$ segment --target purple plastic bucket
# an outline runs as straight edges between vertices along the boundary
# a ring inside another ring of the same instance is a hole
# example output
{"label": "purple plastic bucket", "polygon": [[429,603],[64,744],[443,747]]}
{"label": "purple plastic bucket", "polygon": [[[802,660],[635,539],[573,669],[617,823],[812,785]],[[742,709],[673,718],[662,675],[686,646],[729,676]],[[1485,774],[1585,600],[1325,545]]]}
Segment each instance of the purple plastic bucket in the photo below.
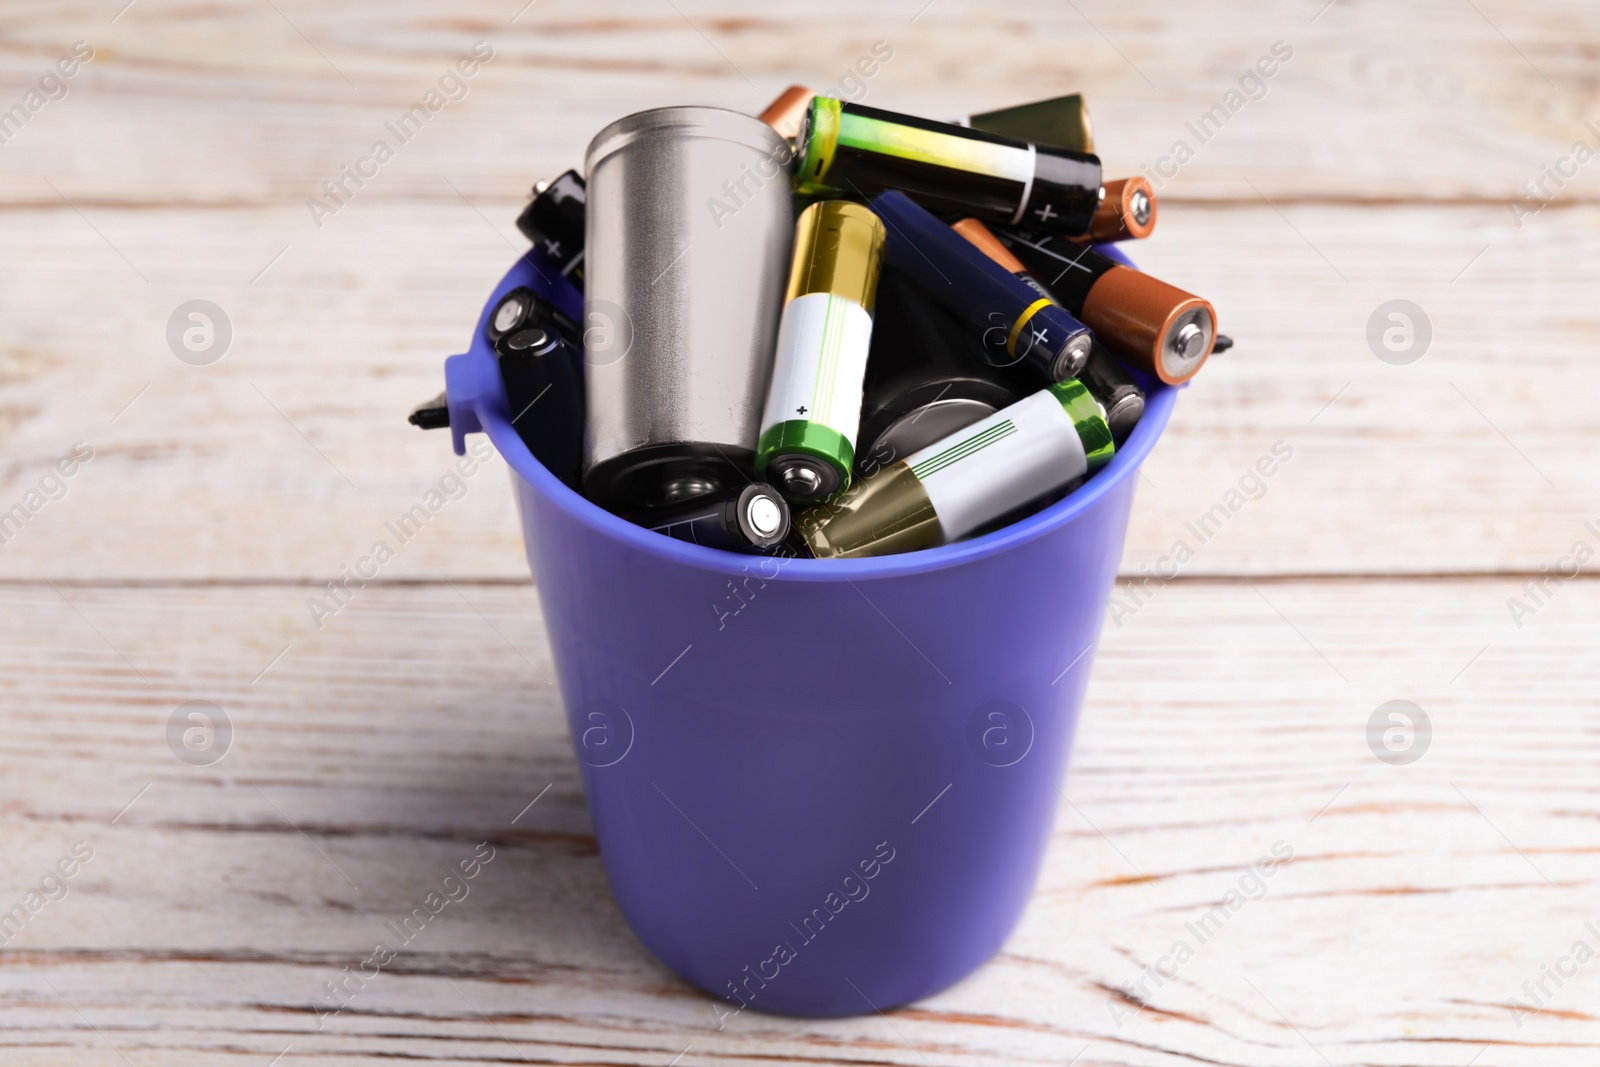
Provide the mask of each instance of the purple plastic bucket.
{"label": "purple plastic bucket", "polygon": [[[1056,504],[997,532],[937,549],[861,561],[782,560],[718,552],[641,529],[585,501],[537,463],[510,425],[503,389],[480,319],[470,352],[447,359],[447,391],[457,452],[465,433],[484,430],[512,468],[525,537],[602,858],[618,907],[644,946],[684,979],[728,1003],[721,1016],[744,1009],[810,1016],[861,1014],[925,997],[967,976],[1002,947],[1030,897],[1062,794],[1072,738],[1123,543],[1139,466],[1167,423],[1177,390],[1149,382],[1145,416],[1108,466]],[[534,253],[518,261],[485,306],[484,317],[505,291],[526,284],[581,313],[581,297]]]}

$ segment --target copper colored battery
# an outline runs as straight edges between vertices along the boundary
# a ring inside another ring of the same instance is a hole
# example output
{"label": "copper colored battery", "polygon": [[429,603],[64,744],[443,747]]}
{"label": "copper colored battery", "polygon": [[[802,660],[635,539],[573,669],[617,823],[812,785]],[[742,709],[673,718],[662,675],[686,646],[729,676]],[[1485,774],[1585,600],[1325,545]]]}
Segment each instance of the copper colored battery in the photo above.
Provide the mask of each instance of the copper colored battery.
{"label": "copper colored battery", "polygon": [[1211,303],[1064,238],[1015,231],[1001,231],[1004,241],[1027,268],[1042,280],[1062,306],[1094,331],[1095,337],[1121,359],[1171,385],[1185,381],[1198,371],[1212,351],[1217,332],[1216,313]]}
{"label": "copper colored battery", "polygon": [[965,218],[953,224],[951,228],[960,234],[992,260],[1045,297],[1054,301],[1054,297],[1047,288],[1030,274],[1025,266],[994,234],[985,224],[975,218]]}
{"label": "copper colored battery", "polygon": [[805,86],[792,85],[770,103],[757,117],[776,131],[780,136],[791,141],[797,138],[810,103],[815,93]]}
{"label": "copper colored battery", "polygon": [[1145,178],[1137,176],[1103,184],[1104,195],[1087,231],[1075,240],[1103,243],[1145,238],[1153,231],[1157,216],[1156,202],[1152,188]]}

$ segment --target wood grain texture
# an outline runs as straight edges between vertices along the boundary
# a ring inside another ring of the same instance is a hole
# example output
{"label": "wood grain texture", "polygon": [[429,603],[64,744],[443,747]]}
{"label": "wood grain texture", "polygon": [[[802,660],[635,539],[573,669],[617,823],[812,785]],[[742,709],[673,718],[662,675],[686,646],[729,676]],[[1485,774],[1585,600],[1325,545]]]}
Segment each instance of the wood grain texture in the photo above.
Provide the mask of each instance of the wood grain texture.
{"label": "wood grain texture", "polygon": [[[549,1063],[754,1067],[773,1063],[1532,1067],[1590,1062],[1600,1046],[1600,961],[1552,977],[1597,924],[1600,587],[1587,575],[1525,591],[1582,542],[1600,549],[1596,424],[1600,202],[1591,161],[1518,226],[1509,205],[1579,140],[1600,146],[1599,26],[1581,3],[1269,0],[1254,4],[822,3],[787,10],[708,2],[314,4],[15,0],[0,10],[0,118],[79,39],[96,57],[0,147],[0,514],[28,496],[79,440],[95,454],[0,547],[0,911],[19,901],[80,840],[94,856],[0,952],[0,1061],[25,1067]],[[941,117],[1082,89],[1110,174],[1151,168],[1183,138],[1195,155],[1161,183],[1162,225],[1135,253],[1152,273],[1211,298],[1238,345],[1196,379],[1146,468],[1053,842],[1034,900],[1002,955],[955,988],[889,1015],[813,1023],[745,1013],[719,1031],[710,1001],[669,974],[635,941],[611,901],[577,774],[502,462],[492,457],[350,605],[317,627],[306,601],[452,469],[444,438],[405,426],[404,412],[441,388],[440,357],[462,348],[487,291],[522,247],[511,221],[530,181],[573,166],[600,125],[639,108],[680,101],[755,110],[790,81],[830,88],[879,39],[895,54],[866,85],[868,103]],[[315,998],[451,865],[487,840],[496,854],[471,891],[320,1030]],[[320,229],[306,205],[479,39],[495,57]],[[208,367],[180,363],[164,337],[174,308],[197,297],[222,305],[234,329],[228,354]],[[1368,749],[1368,717],[1388,699],[1414,700],[1432,719],[1431,747],[1411,766],[1387,766]],[[221,763],[190,767],[167,747],[168,719],[191,699],[224,707],[236,732]],[[1427,354],[1406,367],[1380,362],[1367,339],[1374,310],[1395,298],[1420,304],[1434,331]],[[1204,143],[1190,128],[1280,39],[1294,56]],[[1249,899],[1203,944],[1193,930],[1231,889]],[[1247,869],[1276,846],[1294,855],[1259,891]],[[1259,484],[1242,478],[1279,442],[1294,454]]]}
{"label": "wood grain texture", "polygon": [[[626,930],[606,890],[550,672],[533,591],[494,585],[371,590],[251,685],[305,593],[298,588],[71,590],[71,608],[49,588],[4,588],[5,863],[1,902],[17,898],[77,839],[95,848],[66,899],[48,905],[0,954],[0,1039],[7,1063],[119,1062],[108,1041],[134,1064],[243,1062],[364,1063],[396,1057],[443,1062],[668,1063],[929,1063],[1243,1064],[1467,1064],[1569,1064],[1600,1046],[1592,962],[1519,1026],[1508,1005],[1598,919],[1594,707],[1600,680],[1590,641],[1600,623],[1600,589],[1583,580],[1564,587],[1518,632],[1500,625],[1510,580],[1179,582],[1105,635],[1047,865],[1026,918],[999,958],[951,990],[888,1016],[815,1023],[743,1014],[719,1032],[708,1000],[663,971]],[[470,891],[320,1032],[311,1002],[439,873],[485,840],[497,851]],[[233,751],[210,768],[179,764],[163,739],[168,714],[187,699],[212,699],[233,718]],[[1366,746],[1366,720],[1380,701],[1412,699],[1432,717],[1432,747],[1406,768],[1380,764]],[[1294,857],[1203,943],[1189,930],[1276,845]],[[1196,951],[1169,979],[1144,977],[1181,939]]]}
{"label": "wood grain texture", "polygon": [[[66,99],[48,105],[0,156],[0,199],[17,205],[58,201],[46,178],[68,196],[103,203],[301,204],[362,153],[477,40],[488,41],[496,56],[361,195],[365,198],[453,200],[445,175],[470,195],[505,198],[576,163],[592,134],[615,117],[669,100],[758,110],[790,82],[835,87],[877,39],[889,42],[895,56],[868,84],[868,101],[939,118],[1081,90],[1092,102],[1100,147],[1113,171],[1153,166],[1185,139],[1196,153],[1164,192],[1207,199],[1255,199],[1246,177],[1268,196],[1395,200],[1473,198],[1501,204],[1581,136],[1600,112],[1594,57],[1600,30],[1568,2],[1463,4],[1437,0],[1395,4],[1278,0],[1241,6],[1215,0],[1160,8],[1097,2],[1070,5],[910,0],[868,7],[837,0],[786,10],[701,2],[669,5],[643,0],[595,6],[548,0],[476,0],[472,4],[328,5],[301,0],[195,6],[174,0],[143,0],[112,23],[120,3],[8,4],[0,69],[15,96],[77,39],[99,50]],[[1260,97],[1231,113],[1220,134],[1203,141],[1185,127],[1218,103],[1280,39],[1294,52]],[[1568,192],[1594,200],[1591,174]]]}

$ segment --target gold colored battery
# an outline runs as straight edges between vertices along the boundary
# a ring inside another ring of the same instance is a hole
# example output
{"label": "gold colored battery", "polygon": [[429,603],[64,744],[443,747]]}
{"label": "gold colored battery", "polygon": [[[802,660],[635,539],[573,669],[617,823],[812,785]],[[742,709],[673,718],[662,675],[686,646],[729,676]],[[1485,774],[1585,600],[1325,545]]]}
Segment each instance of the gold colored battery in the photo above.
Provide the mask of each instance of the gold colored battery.
{"label": "gold colored battery", "polygon": [[866,364],[870,345],[873,311],[885,237],[884,225],[875,213],[864,205],[842,200],[826,200],[805,209],[797,223],[793,258],[756,460],[756,470],[793,501],[820,501],[848,487],[860,420]]}

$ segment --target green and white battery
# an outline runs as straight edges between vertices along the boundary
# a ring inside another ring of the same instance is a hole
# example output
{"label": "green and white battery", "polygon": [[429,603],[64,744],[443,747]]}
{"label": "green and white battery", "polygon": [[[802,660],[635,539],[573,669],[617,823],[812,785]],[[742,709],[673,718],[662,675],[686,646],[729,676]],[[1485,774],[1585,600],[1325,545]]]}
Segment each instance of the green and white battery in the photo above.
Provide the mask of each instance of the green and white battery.
{"label": "green and white battery", "polygon": [[885,238],[884,225],[868,207],[842,199],[814,202],[798,217],[791,272],[756,458],[756,470],[787,497],[800,503],[828,500],[849,486],[863,397],[863,384],[871,338],[873,309]]}
{"label": "green and white battery", "polygon": [[1111,459],[1115,449],[1103,407],[1079,380],[1071,379],[1049,386],[877,472],[829,504],[806,511],[796,526],[816,558],[877,556],[932,547],[958,539],[1021,506],[1097,470]]}

